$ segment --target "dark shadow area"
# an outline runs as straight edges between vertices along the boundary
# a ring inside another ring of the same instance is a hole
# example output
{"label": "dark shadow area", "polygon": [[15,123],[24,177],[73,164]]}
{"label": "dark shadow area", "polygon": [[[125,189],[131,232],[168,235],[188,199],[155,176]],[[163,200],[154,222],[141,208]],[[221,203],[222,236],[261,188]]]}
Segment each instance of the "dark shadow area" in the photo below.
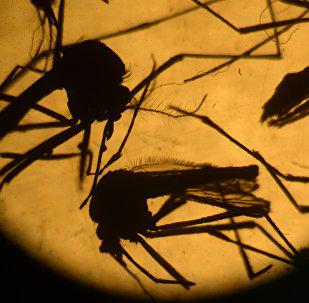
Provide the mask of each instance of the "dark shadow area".
{"label": "dark shadow area", "polygon": [[[110,302],[133,302],[136,300],[130,299],[126,299],[101,292],[69,280],[43,266],[25,254],[15,245],[10,242],[7,238],[0,234],[0,241],[1,249],[0,254],[1,280],[0,289],[2,302],[88,302],[93,302],[97,303]],[[203,299],[189,302],[211,302],[215,303],[238,302],[278,302],[282,303],[287,302],[300,301],[304,302],[309,298],[309,294],[307,289],[309,266],[308,262],[302,267],[270,284],[257,287],[252,290],[243,292],[229,296],[225,296],[217,299]]]}
{"label": "dark shadow area", "polygon": [[1,280],[0,289],[0,297],[2,302],[90,302],[128,302],[123,298],[110,295],[83,285],[79,283],[68,280],[59,274],[47,268],[24,253],[14,244],[9,241],[4,235],[0,234],[0,244],[1,248],[0,253]]}

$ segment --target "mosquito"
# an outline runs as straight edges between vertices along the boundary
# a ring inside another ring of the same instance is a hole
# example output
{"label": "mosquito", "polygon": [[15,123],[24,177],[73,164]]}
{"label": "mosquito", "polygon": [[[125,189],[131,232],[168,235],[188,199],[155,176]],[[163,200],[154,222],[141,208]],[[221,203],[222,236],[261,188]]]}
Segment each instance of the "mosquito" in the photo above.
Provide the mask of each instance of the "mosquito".
{"label": "mosquito", "polygon": [[[258,187],[256,179],[258,175],[258,166],[254,165],[238,167],[217,167],[204,163],[200,164],[173,159],[162,159],[158,160],[151,158],[129,169],[122,169],[106,173],[99,181],[93,193],[89,206],[89,211],[91,219],[98,224],[96,232],[98,237],[102,242],[100,248],[101,253],[108,253],[116,259],[126,269],[125,257],[145,275],[156,283],[173,284],[178,284],[187,289],[196,284],[184,277],[166,260],[146,242],[145,238],[167,237],[200,233],[207,233],[218,238],[240,246],[242,250],[251,250],[291,265],[294,265],[293,255],[279,243],[264,229],[253,221],[210,225],[205,223],[242,216],[254,218],[265,217],[273,226],[273,221],[269,218],[270,202],[257,197],[253,193]],[[258,228],[277,246],[287,255],[288,259],[279,257],[264,251],[231,239],[223,233],[223,231],[243,229],[244,228]],[[224,210],[224,212],[192,220],[159,225],[157,222],[189,201],[209,205]],[[157,278],[134,260],[121,244],[122,240],[138,243],[174,278],[170,280]],[[162,196],[169,196],[156,213],[152,214],[147,205],[147,199],[156,198]],[[270,265],[254,274],[251,267],[247,271],[252,274],[250,280],[270,269]],[[245,262],[245,266],[250,266],[249,262]],[[284,238],[285,242],[293,246]]]}
{"label": "mosquito", "polygon": [[122,85],[123,77],[127,73],[124,65],[121,59],[109,48],[106,45],[95,40],[90,40],[64,48],[63,51],[64,55],[58,65],[42,77],[21,94],[17,99],[6,107],[0,114],[0,123],[1,137],[3,137],[15,128],[23,117],[31,108],[35,104],[44,97],[57,89],[65,88],[68,96],[68,106],[73,118],[72,120],[64,119],[70,125],[74,125],[78,120],[82,121],[70,132],[76,134],[84,128],[85,132],[83,150],[87,150],[89,140],[91,124],[96,120],[101,121],[108,120],[106,128],[106,137],[110,138],[113,131],[113,123],[121,118],[121,114],[126,108],[125,106],[131,101],[132,96],[128,88]]}

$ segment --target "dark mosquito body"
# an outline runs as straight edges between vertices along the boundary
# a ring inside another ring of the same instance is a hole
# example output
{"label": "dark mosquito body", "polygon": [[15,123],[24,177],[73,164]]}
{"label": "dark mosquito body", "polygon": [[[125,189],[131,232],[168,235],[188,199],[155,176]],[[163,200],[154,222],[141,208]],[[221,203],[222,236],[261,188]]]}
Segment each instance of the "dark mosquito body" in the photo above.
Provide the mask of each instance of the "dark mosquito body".
{"label": "dark mosquito body", "polygon": [[[0,186],[14,178],[17,174],[43,155],[71,138],[84,129],[84,134],[80,165],[80,181],[83,181],[86,158],[88,150],[91,128],[91,124],[95,121],[102,121],[107,120],[102,141],[102,150],[106,150],[105,143],[113,135],[114,122],[120,119],[122,113],[127,109],[126,105],[131,101],[132,95],[128,88],[122,85],[123,79],[127,72],[124,64],[117,54],[104,44],[96,40],[88,40],[81,43],[70,45],[62,48],[63,56],[53,68],[27,89],[0,113],[0,139],[18,126],[19,122],[32,107],[36,107],[37,102],[57,89],[65,88],[68,98],[68,107],[73,118],[70,120],[59,114],[52,112],[64,120],[64,125],[72,127],[47,140],[5,166],[0,171],[0,175],[8,174],[3,180]],[[75,125],[79,119],[81,123]]]}
{"label": "dark mosquito body", "polygon": [[68,106],[74,119],[79,120],[87,124],[96,120],[101,121],[109,119],[116,121],[121,117],[121,113],[125,110],[125,105],[129,103],[131,99],[131,95],[129,89],[121,85],[126,72],[125,67],[120,57],[104,44],[96,40],[88,40],[84,42],[63,48],[63,57],[57,66],[46,74],[21,94],[16,101],[7,106],[0,114],[0,136],[1,138],[14,129],[32,106],[55,90],[64,88],[68,96]]}
{"label": "dark mosquito body", "polygon": [[[118,262],[124,266],[123,255],[155,282],[159,282],[131,258],[121,245],[121,239],[140,243],[156,260],[167,271],[174,277],[177,283],[187,288],[191,284],[169,264],[159,258],[141,236],[149,238],[162,237],[198,233],[209,233],[229,242],[237,243],[221,233],[222,230],[234,230],[238,228],[252,228],[257,226],[251,222],[211,225],[200,225],[206,223],[242,216],[257,218],[267,216],[270,210],[270,202],[253,195],[253,191],[257,189],[258,185],[256,179],[258,175],[258,167],[254,165],[239,167],[216,167],[206,164],[188,163],[167,159],[158,164],[152,161],[135,167],[129,171],[123,169],[109,172],[100,179],[93,193],[89,208],[90,218],[97,223],[97,236],[102,242],[99,251],[111,254]],[[188,201],[192,201],[224,209],[223,213],[188,221],[178,222],[162,225],[157,225],[158,221]],[[165,195],[169,196],[156,214],[152,214],[147,205],[147,200]],[[165,283],[176,283],[171,280],[160,282]],[[272,266],[268,266],[261,273],[267,270]],[[247,244],[246,249],[252,249]]]}
{"label": "dark mosquito body", "polygon": [[261,118],[261,122],[267,121],[268,125],[280,127],[300,119],[308,115],[309,111],[308,103],[309,93],[309,66],[299,72],[286,74],[276,88],[274,93],[270,99],[263,105],[263,113]]}

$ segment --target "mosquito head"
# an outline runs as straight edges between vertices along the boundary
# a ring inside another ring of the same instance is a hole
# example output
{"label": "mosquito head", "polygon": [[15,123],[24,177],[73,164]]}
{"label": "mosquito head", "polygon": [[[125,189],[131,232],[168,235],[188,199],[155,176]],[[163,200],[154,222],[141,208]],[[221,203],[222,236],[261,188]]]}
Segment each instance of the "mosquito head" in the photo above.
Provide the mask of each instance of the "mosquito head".
{"label": "mosquito head", "polygon": [[[109,102],[107,111],[108,115],[108,119],[115,121],[119,120],[121,118],[121,114],[126,110],[126,105],[131,102],[132,96],[132,95],[130,91],[127,87],[121,85],[122,86],[116,87],[118,88],[113,91],[107,92],[110,93],[106,95],[106,99],[107,98],[111,100],[111,102]],[[99,116],[97,121],[102,121]]]}

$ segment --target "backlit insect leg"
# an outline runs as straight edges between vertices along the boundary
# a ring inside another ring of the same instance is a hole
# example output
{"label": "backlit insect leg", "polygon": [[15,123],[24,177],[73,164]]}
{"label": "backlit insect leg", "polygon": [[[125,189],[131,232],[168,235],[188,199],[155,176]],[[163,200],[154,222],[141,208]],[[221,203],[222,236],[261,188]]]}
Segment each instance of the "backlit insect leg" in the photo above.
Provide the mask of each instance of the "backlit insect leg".
{"label": "backlit insect leg", "polygon": [[[65,142],[71,138],[76,135],[84,129],[83,123],[79,123],[79,124],[68,129],[52,137],[24,154],[18,159],[16,159],[5,166],[0,170],[0,175],[4,176],[3,175],[9,171],[10,171],[3,179],[0,184],[0,191],[4,184],[9,182],[27,167],[46,153],[50,152],[52,150],[56,147]],[[11,170],[12,166],[14,168]]]}
{"label": "backlit insect leg", "polygon": [[[261,217],[265,217],[268,222],[275,231],[283,241],[291,249],[292,253],[286,249],[276,240],[260,225],[254,222],[251,224],[255,224],[255,227],[259,229],[263,234],[289,258],[293,259],[298,253],[294,247],[288,240],[269,216],[267,213],[262,215],[256,216],[255,212],[254,211],[251,215],[250,210],[232,210],[232,209],[222,213],[193,220],[172,223],[158,226],[158,230],[159,229],[180,228],[198,224],[207,223],[213,222],[225,219],[233,219],[240,216]],[[221,202],[216,203],[218,204],[212,204],[213,206],[222,207]],[[177,201],[180,206],[185,203],[181,199]],[[173,197],[169,197],[171,198],[166,202],[170,204],[170,200],[176,199]],[[198,201],[199,197],[198,198],[194,201]],[[192,199],[192,194],[190,199]],[[161,207],[163,208],[165,204]],[[162,210],[160,209],[158,213]]]}
{"label": "backlit insect leg", "polygon": [[[31,108],[36,110],[48,116],[57,120],[63,124],[58,126],[71,126],[76,124],[77,122],[77,120],[73,118],[71,119],[69,119],[62,115],[39,104],[34,104],[36,105],[31,106]],[[11,96],[6,94],[0,94],[0,100],[3,100],[11,103],[12,102],[19,102],[18,97]],[[21,129],[22,127],[20,128],[20,125],[18,125],[11,131],[15,131],[16,129]]]}
{"label": "backlit insect leg", "polygon": [[[77,156],[81,156],[81,152],[79,153],[66,153],[56,154],[48,153],[40,156],[37,160],[58,160],[69,159]],[[20,162],[22,162],[24,158],[24,154],[15,153],[9,152],[0,152],[0,158],[2,158],[15,159],[16,163],[20,158]],[[86,155],[87,153],[88,160],[88,164],[86,170],[86,174],[89,175],[91,171],[91,167],[93,159],[93,155],[91,151],[87,149]],[[81,149],[81,143],[78,147]]]}
{"label": "backlit insect leg", "polygon": [[[272,29],[276,30],[276,26],[277,27],[294,24],[303,23],[309,22],[309,18],[296,18],[287,20],[277,21],[276,22],[274,12],[272,7],[272,3],[270,0],[266,0],[268,10],[269,10],[272,21],[273,22],[250,26],[248,27],[238,28],[231,23],[220,15],[208,7],[207,4],[204,4],[197,0],[193,0],[191,1],[197,4],[197,5],[206,10],[214,16],[220,20],[232,29],[241,34],[246,34],[254,32],[261,31],[268,29]],[[280,52],[279,40],[276,40],[276,46],[278,51]]]}
{"label": "backlit insect leg", "polygon": [[290,4],[294,4],[292,5],[303,7],[309,9],[309,5],[308,1],[300,0],[281,0],[281,2],[284,2]]}
{"label": "backlit insect leg", "polygon": [[248,250],[253,251],[271,258],[293,266],[295,266],[295,262],[285,258],[276,255],[254,247],[250,245],[242,243],[231,239],[221,232],[224,231],[231,231],[237,229],[251,229],[257,227],[256,223],[252,221],[244,221],[239,223],[229,224],[220,224],[199,226],[185,225],[182,227],[162,229],[151,231],[150,230],[143,233],[144,236],[148,238],[155,238],[182,235],[198,234],[203,233],[208,233],[225,241],[239,245],[243,248]]}
{"label": "backlit insect leg", "polygon": [[[206,223],[214,222],[225,219],[230,219],[232,225],[237,224],[233,221],[235,217],[246,215],[246,216],[250,214],[247,212],[241,213],[241,209],[239,212],[230,210],[226,212],[193,220],[172,223],[156,226],[156,230],[169,230],[185,228],[195,225]],[[294,261],[296,256],[299,255],[297,251],[287,239],[276,225],[270,218],[268,214],[264,215],[264,216],[271,225],[272,227],[283,240],[287,245],[293,252],[293,253],[290,252],[285,248],[269,233],[260,225],[252,221],[251,225],[257,228],[277,247],[290,259]],[[237,228],[233,229],[235,234],[236,238],[235,244],[238,244],[239,250],[245,265],[246,270],[249,278],[251,280],[257,277],[270,269],[272,265],[267,266],[257,272],[255,272],[250,264],[249,259],[246,253],[245,249],[243,245]],[[156,222],[186,202],[183,196],[179,199],[177,195],[175,196],[171,195],[170,197],[153,217]],[[220,203],[216,206],[220,207]]]}
{"label": "backlit insect leg", "polygon": [[[144,274],[155,283],[168,284],[181,284],[176,280],[172,280],[157,278],[154,276],[142,266],[134,260],[130,254],[122,247],[122,252],[125,257]],[[114,257],[122,266],[122,267],[126,269],[127,268],[125,264],[121,263],[118,259]],[[184,285],[187,287],[188,282]],[[194,285],[194,284],[192,281],[191,283]]]}
{"label": "backlit insect leg", "polygon": [[[251,265],[248,257],[245,250],[242,245],[242,241],[241,240],[240,235],[237,229],[234,229],[234,233],[236,238],[236,240],[238,243],[239,250],[244,263],[248,278],[251,280],[252,280],[257,277],[269,270],[272,266],[271,264],[263,268],[256,272],[255,273]],[[232,224],[235,224],[235,222],[233,218],[231,216],[230,220]]]}

